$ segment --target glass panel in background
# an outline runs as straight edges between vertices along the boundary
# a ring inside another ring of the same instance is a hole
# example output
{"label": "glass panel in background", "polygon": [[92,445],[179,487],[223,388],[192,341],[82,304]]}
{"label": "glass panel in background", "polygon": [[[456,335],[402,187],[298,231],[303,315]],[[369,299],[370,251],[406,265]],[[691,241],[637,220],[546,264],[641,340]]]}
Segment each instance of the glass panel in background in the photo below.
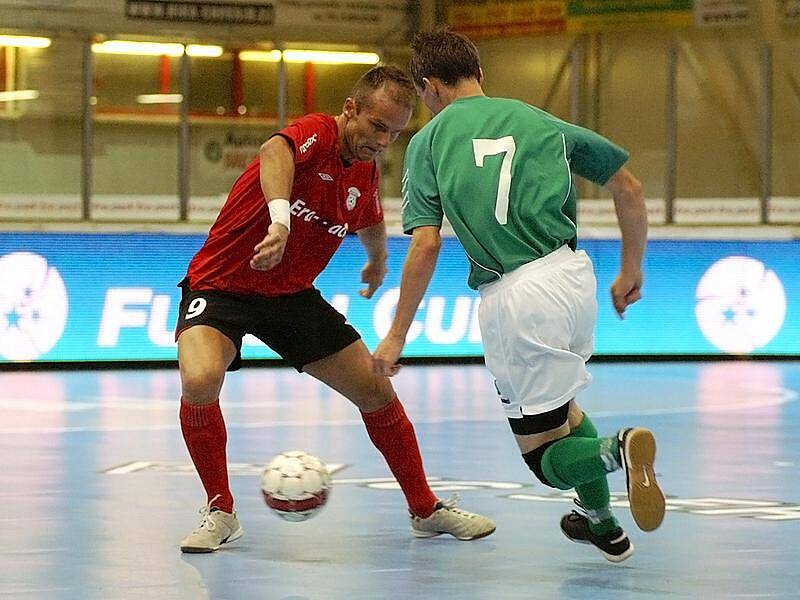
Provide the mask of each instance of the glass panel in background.
{"label": "glass panel in background", "polygon": [[[82,216],[80,195],[82,55],[82,41],[68,38],[53,38],[51,46],[46,48],[20,48],[0,46],[0,90],[5,100],[0,103],[0,219],[78,219]],[[25,100],[7,100],[19,96],[32,98]]]}
{"label": "glass panel in background", "polygon": [[[247,60],[236,61],[233,52],[229,51],[217,59],[191,59],[191,92],[190,101],[191,143],[190,188],[191,193],[190,220],[209,222],[215,217],[233,183],[256,154],[261,144],[277,129],[278,97],[278,62]],[[358,78],[369,69],[369,65],[336,65],[287,62],[287,123],[309,112],[318,112],[337,116]],[[402,157],[398,160],[382,161],[382,185],[396,187],[395,195],[399,194],[399,175]]]}
{"label": "glass panel in background", "polygon": [[[507,39],[481,40],[478,44],[484,76],[484,88],[487,95],[514,98],[533,104],[563,119],[569,119],[570,114],[569,97],[569,72],[567,68],[558,79],[559,69],[570,49],[574,37],[563,35],[550,35],[539,37],[520,37]],[[549,104],[545,104],[551,92]]]}
{"label": "glass panel in background", "polygon": [[245,116],[277,122],[279,74],[279,63],[267,62],[250,62],[244,61],[241,63],[242,69],[243,101],[246,111],[242,114]]}
{"label": "glass panel in background", "polygon": [[[657,31],[604,34],[600,37],[599,92],[598,115],[586,124],[630,152],[630,159],[627,166],[643,184],[646,198],[664,198],[666,151],[665,111],[666,107],[667,48],[670,34]],[[592,193],[605,197],[611,196],[600,188],[593,186]],[[589,108],[593,106],[593,94],[588,93]]]}
{"label": "glass panel in background", "polygon": [[[344,101],[351,93],[353,87],[360,77],[370,69],[373,65],[353,64],[314,64],[311,68],[313,72],[313,101],[311,105],[314,111],[336,115],[340,114]],[[297,91],[299,95],[305,93],[305,86]],[[306,67],[303,63],[296,65],[305,71]],[[295,91],[290,89],[290,94]]]}
{"label": "glass panel in background", "polygon": [[[800,205],[800,170],[798,166],[800,159],[800,60],[800,36],[780,41],[774,46],[773,67],[774,86],[773,123],[773,196],[794,197],[796,203]],[[795,215],[800,216],[800,206]]]}
{"label": "glass panel in background", "polygon": [[178,185],[178,147],[180,99],[180,57],[95,54],[95,121],[94,128],[92,217],[99,220],[160,221],[176,220],[179,214]]}
{"label": "glass panel in background", "polygon": [[800,54],[800,37],[789,37],[777,41],[773,46],[773,96],[772,197],[769,203],[769,221],[775,223],[800,223],[800,171],[797,167],[800,154],[800,65],[796,59]]}
{"label": "glass panel in background", "polygon": [[678,82],[678,158],[677,197],[682,198],[757,198],[759,194],[759,138],[758,97],[760,84],[759,65],[759,49],[756,41],[745,38],[728,38],[721,32],[697,33],[680,39]]}
{"label": "glass panel in background", "polygon": [[190,194],[189,221],[211,222],[215,219],[233,183],[256,155],[261,145],[277,127],[277,112],[278,63],[273,62],[241,61],[237,64],[231,51],[227,51],[219,58],[190,58],[191,89],[190,98]]}

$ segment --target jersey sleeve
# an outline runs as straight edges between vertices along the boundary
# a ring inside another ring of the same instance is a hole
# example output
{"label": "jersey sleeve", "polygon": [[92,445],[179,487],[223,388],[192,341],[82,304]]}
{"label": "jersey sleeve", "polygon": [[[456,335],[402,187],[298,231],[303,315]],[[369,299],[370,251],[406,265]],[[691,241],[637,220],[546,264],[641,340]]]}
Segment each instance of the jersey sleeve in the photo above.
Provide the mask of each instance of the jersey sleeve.
{"label": "jersey sleeve", "polygon": [[402,182],[402,201],[401,210],[403,231],[407,234],[411,234],[414,229],[421,226],[434,226],[441,227],[443,219],[443,211],[433,164],[433,157],[426,138],[417,134],[411,140],[406,152]]}
{"label": "jersey sleeve", "polygon": [[571,171],[598,185],[605,185],[612,176],[627,162],[629,155],[627,151],[594,131],[561,120],[548,114],[549,118],[553,120],[565,137]]}
{"label": "jersey sleeve", "polygon": [[335,138],[332,134],[329,126],[319,115],[311,114],[298,119],[285,128],[273,134],[285,138],[293,148],[295,165],[311,161],[318,157],[326,155],[332,151],[335,143]]}
{"label": "jersey sleeve", "polygon": [[354,231],[375,225],[384,220],[384,215],[380,201],[379,186],[380,173],[373,161],[373,170],[371,180],[371,186],[367,192],[369,200],[365,205],[359,215],[356,224],[350,229]]}

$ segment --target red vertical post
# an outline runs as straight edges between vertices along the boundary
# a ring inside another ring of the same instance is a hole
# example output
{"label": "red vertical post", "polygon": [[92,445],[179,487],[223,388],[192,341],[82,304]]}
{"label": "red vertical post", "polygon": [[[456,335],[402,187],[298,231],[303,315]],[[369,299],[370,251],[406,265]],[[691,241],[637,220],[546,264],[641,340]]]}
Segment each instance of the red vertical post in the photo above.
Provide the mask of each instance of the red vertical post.
{"label": "red vertical post", "polygon": [[0,91],[7,91],[6,80],[7,74],[6,72],[7,48],[4,46],[0,46]]}
{"label": "red vertical post", "polygon": [[161,94],[168,94],[170,90],[171,76],[171,72],[170,57],[166,55],[160,55],[159,72],[159,90]]}
{"label": "red vertical post", "polygon": [[304,71],[305,77],[305,91],[304,95],[305,105],[305,113],[310,113],[315,112],[315,79],[314,64],[311,62],[306,62]]}

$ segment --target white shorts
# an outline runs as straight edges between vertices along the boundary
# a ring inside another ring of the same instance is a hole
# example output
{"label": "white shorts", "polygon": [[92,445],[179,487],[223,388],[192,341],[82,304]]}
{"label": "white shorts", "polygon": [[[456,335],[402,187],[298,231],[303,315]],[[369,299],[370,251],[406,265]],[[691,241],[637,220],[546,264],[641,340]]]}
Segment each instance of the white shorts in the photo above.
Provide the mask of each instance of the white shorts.
{"label": "white shorts", "polygon": [[593,352],[594,330],[597,313],[596,282],[591,261],[584,251],[573,252],[569,247],[564,246],[548,255],[515,269],[498,280],[480,287],[481,302],[479,310],[479,321],[487,367],[494,377],[508,418],[520,418],[524,415],[536,415],[556,409],[571,399],[592,380],[585,364]]}

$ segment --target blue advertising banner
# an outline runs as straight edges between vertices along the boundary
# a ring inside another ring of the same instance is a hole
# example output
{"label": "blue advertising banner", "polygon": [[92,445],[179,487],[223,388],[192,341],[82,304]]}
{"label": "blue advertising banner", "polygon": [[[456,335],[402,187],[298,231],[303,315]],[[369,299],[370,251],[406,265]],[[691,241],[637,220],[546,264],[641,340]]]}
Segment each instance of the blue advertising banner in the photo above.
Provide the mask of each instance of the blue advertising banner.
{"label": "blue advertising banner", "polygon": [[[163,234],[31,233],[1,232],[0,237],[0,363],[24,361],[125,361],[175,359],[173,332],[180,296],[177,286],[191,257],[203,242],[204,236]],[[598,278],[599,314],[596,335],[596,355],[727,354],[799,355],[800,343],[800,241],[772,241],[656,240],[649,243],[645,266],[644,299],[629,309],[624,321],[616,318],[607,292],[616,274],[620,247],[619,240],[584,240],[581,245],[593,260]],[[466,286],[468,262],[456,239],[445,238],[438,268],[411,330],[404,355],[413,357],[480,356],[482,352],[477,318],[478,294]],[[388,329],[398,297],[401,270],[409,238],[390,238],[389,276],[371,301],[359,297],[360,271],[366,257],[355,236],[348,236],[326,271],[315,282],[322,293],[359,331],[372,349]],[[254,339],[245,338],[244,358],[273,358],[277,355]]]}

